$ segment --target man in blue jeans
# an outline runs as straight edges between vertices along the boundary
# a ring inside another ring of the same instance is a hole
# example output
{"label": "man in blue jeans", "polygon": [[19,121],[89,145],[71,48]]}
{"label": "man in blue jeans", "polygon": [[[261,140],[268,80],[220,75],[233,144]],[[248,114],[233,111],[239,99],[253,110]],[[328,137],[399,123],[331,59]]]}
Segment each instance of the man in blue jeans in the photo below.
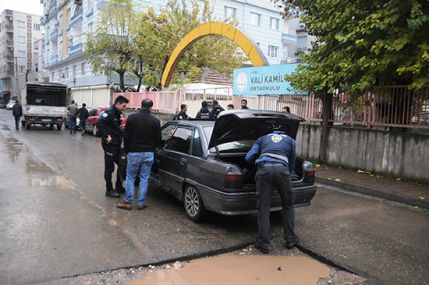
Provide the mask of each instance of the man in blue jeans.
{"label": "man in blue jeans", "polygon": [[153,162],[155,149],[161,145],[161,129],[159,119],[152,115],[151,111],[153,104],[152,100],[147,98],[142,101],[140,111],[129,116],[125,127],[124,138],[124,148],[127,153],[126,186],[126,191],[124,200],[116,206],[121,209],[131,210],[134,197],[134,184],[137,174],[140,178],[138,193],[137,207],[140,211],[148,205],[145,202],[148,185],[148,180],[150,175]]}

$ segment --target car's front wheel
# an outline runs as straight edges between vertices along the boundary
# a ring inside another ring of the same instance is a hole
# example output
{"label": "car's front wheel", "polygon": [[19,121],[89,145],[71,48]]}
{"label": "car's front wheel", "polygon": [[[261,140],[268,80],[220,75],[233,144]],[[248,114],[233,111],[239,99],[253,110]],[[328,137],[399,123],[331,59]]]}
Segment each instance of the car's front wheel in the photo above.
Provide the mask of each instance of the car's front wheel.
{"label": "car's front wheel", "polygon": [[196,187],[192,185],[186,185],[184,192],[184,204],[186,216],[191,220],[197,222],[203,220],[206,211],[204,208],[203,202],[199,193]]}

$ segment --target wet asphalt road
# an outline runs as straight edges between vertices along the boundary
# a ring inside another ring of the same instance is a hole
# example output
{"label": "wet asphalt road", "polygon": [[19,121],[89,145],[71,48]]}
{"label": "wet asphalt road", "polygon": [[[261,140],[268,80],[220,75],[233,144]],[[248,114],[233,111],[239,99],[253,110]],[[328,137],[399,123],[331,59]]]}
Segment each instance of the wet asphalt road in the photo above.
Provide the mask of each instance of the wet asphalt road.
{"label": "wet asphalt road", "polygon": [[[0,161],[2,168],[0,174],[0,284],[27,284],[60,279],[65,277],[126,267],[144,265],[197,256],[247,245],[255,238],[256,221],[254,216],[230,217],[212,216],[206,223],[196,224],[186,219],[181,204],[166,194],[154,188],[150,189],[148,200],[149,207],[143,211],[126,211],[115,208],[117,200],[104,197],[103,157],[99,139],[91,136],[69,135],[67,131],[48,130],[41,128],[15,131],[10,111],[0,110]],[[297,232],[301,238],[302,246],[346,268],[369,278],[369,284],[429,284],[428,262],[429,258],[429,214],[424,211],[390,204],[321,187],[311,207],[297,209]],[[274,235],[281,235],[279,216],[273,216]]]}

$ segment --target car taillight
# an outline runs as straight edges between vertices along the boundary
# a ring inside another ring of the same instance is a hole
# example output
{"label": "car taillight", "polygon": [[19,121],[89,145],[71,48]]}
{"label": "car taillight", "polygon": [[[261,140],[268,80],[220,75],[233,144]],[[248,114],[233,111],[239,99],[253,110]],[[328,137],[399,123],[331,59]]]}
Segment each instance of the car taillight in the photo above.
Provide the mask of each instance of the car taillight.
{"label": "car taillight", "polygon": [[239,174],[229,174],[225,175],[225,188],[239,188],[243,187],[244,181],[243,175]]}
{"label": "car taillight", "polygon": [[306,171],[306,176],[309,177],[315,177],[316,175],[316,171],[314,170],[309,170],[311,171]]}

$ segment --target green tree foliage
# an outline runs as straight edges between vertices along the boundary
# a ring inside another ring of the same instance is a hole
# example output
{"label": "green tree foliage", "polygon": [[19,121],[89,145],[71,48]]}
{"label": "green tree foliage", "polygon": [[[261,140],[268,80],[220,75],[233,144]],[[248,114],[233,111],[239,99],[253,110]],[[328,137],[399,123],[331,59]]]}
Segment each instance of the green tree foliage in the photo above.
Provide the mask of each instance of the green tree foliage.
{"label": "green tree foliage", "polygon": [[92,69],[95,74],[110,74],[114,72],[118,73],[120,78],[120,86],[121,90],[125,90],[124,81],[125,72],[134,68],[130,67],[133,47],[133,38],[130,34],[130,28],[134,20],[135,16],[131,0],[111,0],[102,10],[100,18],[93,33],[86,34],[87,39],[86,41],[85,54],[87,59],[91,65]]}
{"label": "green tree foliage", "polygon": [[376,85],[407,84],[412,89],[419,89],[429,83],[429,0],[358,0],[354,1],[340,0],[278,0],[274,2],[284,5],[286,15],[300,10],[300,16],[308,32],[317,37],[317,43],[308,53],[303,55],[303,63],[298,67],[297,71],[290,79],[295,87],[304,90],[310,90],[323,93],[330,92],[337,88],[351,94],[360,94]]}
{"label": "green tree foliage", "polygon": [[[159,88],[163,71],[173,50],[184,36],[199,25],[212,20],[211,10],[209,6],[209,1],[203,1],[192,0],[189,8],[186,0],[170,0],[158,13],[151,7],[137,11],[130,0],[110,0],[109,4],[101,14],[101,19],[94,34],[88,36],[86,48],[86,55],[96,73],[110,73],[114,71],[123,76],[125,72],[133,73],[140,79],[139,86],[142,82],[149,87],[154,86]],[[197,79],[202,67],[208,67],[222,73],[231,75],[234,68],[241,66],[242,62],[246,60],[246,56],[238,50],[236,44],[227,39],[218,37],[208,37],[196,42],[184,53],[176,68],[172,83],[184,83]]]}

